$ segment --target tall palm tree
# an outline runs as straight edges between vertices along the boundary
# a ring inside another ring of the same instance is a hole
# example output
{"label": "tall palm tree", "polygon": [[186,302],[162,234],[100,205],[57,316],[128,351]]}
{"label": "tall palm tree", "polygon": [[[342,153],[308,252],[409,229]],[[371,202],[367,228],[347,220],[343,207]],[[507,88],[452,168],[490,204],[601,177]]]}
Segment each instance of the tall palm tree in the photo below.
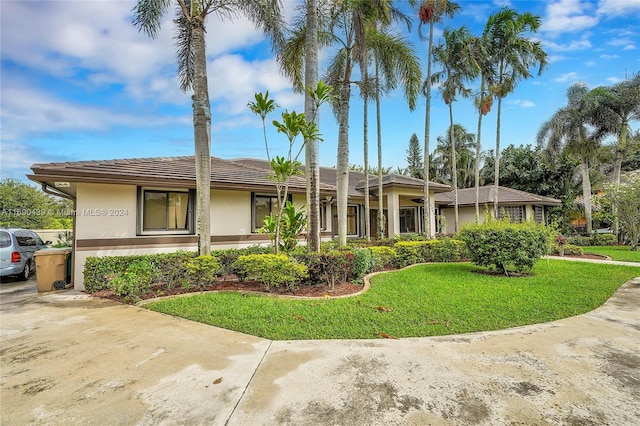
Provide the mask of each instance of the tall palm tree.
{"label": "tall palm tree", "polygon": [[[473,178],[475,142],[475,134],[467,132],[466,128],[456,122],[453,127],[453,131],[447,130],[446,136],[438,136],[433,160],[441,182],[452,185],[453,181],[452,171],[454,167],[452,164],[453,159],[452,154],[455,145],[455,156],[457,164],[455,168],[457,171],[457,188],[463,188],[468,187]],[[453,139],[450,137],[453,133]]]}
{"label": "tall palm tree", "polygon": [[540,42],[529,39],[527,34],[537,32],[540,25],[540,17],[527,12],[522,14],[508,7],[504,7],[489,17],[482,36],[488,43],[488,53],[492,60],[495,78],[490,91],[498,98],[497,111],[494,192],[494,213],[497,214],[498,209],[499,164],[501,119],[501,111],[502,99],[515,90],[518,81],[532,77],[530,69],[538,64],[538,75],[543,71],[547,64],[547,56],[541,46]]}
{"label": "tall palm tree", "polygon": [[479,194],[480,180],[481,146],[482,124],[483,116],[489,113],[491,109],[493,101],[493,95],[490,90],[491,84],[493,80],[493,71],[491,61],[489,54],[488,41],[484,36],[474,37],[472,43],[472,55],[471,59],[475,62],[479,70],[480,84],[479,92],[476,94],[474,102],[478,112],[477,130],[476,137],[474,167],[475,207],[475,223],[478,224],[480,219]]}
{"label": "tall palm tree", "polygon": [[450,122],[449,135],[451,146],[452,185],[454,192],[455,232],[458,232],[459,224],[457,170],[456,150],[453,114],[453,104],[456,100],[458,95],[465,97],[470,95],[470,90],[465,86],[465,82],[476,77],[478,69],[470,54],[473,40],[467,28],[463,26],[455,30],[445,29],[443,34],[444,42],[434,48],[434,60],[442,65],[443,70],[432,75],[432,82],[441,83],[440,88],[444,102],[448,105]]}
{"label": "tall palm tree", "polygon": [[187,92],[192,90],[195,152],[196,184],[196,231],[198,238],[198,251],[200,255],[208,255],[210,251],[211,232],[210,227],[211,132],[211,117],[206,66],[205,21],[208,14],[215,13],[222,18],[230,19],[240,14],[248,18],[271,39],[274,49],[283,44],[282,31],[283,25],[279,0],[223,0],[214,2],[203,0],[139,0],[133,10],[134,15],[133,24],[139,29],[152,38],[157,38],[164,16],[172,4],[176,6],[176,37],[178,72],[181,90]]}
{"label": "tall palm tree", "polygon": [[[431,85],[431,71],[434,26],[442,21],[445,16],[451,18],[461,9],[458,4],[448,0],[424,0],[419,10],[420,24],[419,29],[424,25],[429,24],[429,33],[427,39],[427,70],[425,78],[426,85],[425,90],[426,104],[425,123],[424,146],[423,154],[424,156],[424,170],[423,175],[424,181],[423,222],[423,229],[426,236],[431,239],[431,209],[429,195],[429,182],[430,128]],[[425,41],[425,38],[419,30],[420,39]]]}
{"label": "tall palm tree", "polygon": [[589,163],[600,146],[600,136],[593,125],[597,117],[596,107],[586,85],[578,83],[571,86],[567,91],[567,105],[555,112],[551,118],[542,125],[537,134],[537,142],[539,146],[545,148],[547,155],[557,155],[563,151],[578,156],[581,161],[582,185],[585,215],[587,222],[587,233],[591,234],[592,228],[591,187]]}

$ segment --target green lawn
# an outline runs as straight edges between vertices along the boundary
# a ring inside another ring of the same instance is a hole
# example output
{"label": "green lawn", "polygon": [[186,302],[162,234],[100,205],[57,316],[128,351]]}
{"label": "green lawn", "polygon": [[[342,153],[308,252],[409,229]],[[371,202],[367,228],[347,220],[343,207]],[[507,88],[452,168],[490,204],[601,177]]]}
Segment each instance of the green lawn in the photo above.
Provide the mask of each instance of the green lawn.
{"label": "green lawn", "polygon": [[640,251],[631,251],[629,246],[585,246],[583,248],[585,253],[591,253],[604,255],[609,256],[614,260],[621,261],[640,262]]}
{"label": "green lawn", "polygon": [[515,278],[490,276],[477,273],[478,268],[467,263],[421,265],[372,277],[372,288],[363,295],[343,299],[297,300],[219,292],[167,299],[145,305],[146,308],[237,331],[276,340],[302,339],[373,338],[384,336],[407,337],[447,335],[478,331],[503,329],[516,326],[546,322],[591,311],[605,302],[618,287],[633,277],[640,276],[640,268],[628,266],[616,266],[560,260],[540,260],[534,269],[534,276]]}

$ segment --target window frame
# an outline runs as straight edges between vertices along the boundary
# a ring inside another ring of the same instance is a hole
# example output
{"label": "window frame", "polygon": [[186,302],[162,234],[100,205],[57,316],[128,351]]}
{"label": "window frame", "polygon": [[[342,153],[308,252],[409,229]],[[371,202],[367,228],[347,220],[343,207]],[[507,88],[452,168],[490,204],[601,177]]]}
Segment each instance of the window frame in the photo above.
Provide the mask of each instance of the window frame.
{"label": "window frame", "polygon": [[[400,234],[411,234],[419,232],[419,226],[417,222],[418,213],[418,209],[415,207],[400,207],[398,210],[398,216],[400,224]],[[403,217],[408,217],[405,213],[403,216],[403,212],[409,212],[413,213],[411,215],[413,218],[413,225],[414,231],[402,231],[402,221]]]}
{"label": "window frame", "polygon": [[[139,187],[137,189],[137,201],[136,228],[138,236],[159,235],[195,235],[195,203],[196,191],[193,189],[167,188],[153,187]],[[187,229],[144,229],[145,195],[146,192],[155,193],[163,193],[168,194],[173,193],[188,194],[187,207]]]}
{"label": "window frame", "polygon": [[[251,192],[251,234],[260,234],[259,230],[262,228],[263,224],[258,227],[255,226],[257,217],[256,210],[256,198],[269,198],[275,202],[276,204],[275,208],[277,209],[277,194],[270,193],[256,192]],[[292,194],[288,194],[286,201],[293,202],[293,198]]]}
{"label": "window frame", "polygon": [[[503,211],[508,214],[511,222],[514,223],[522,223],[526,221],[526,216],[525,218],[526,213],[524,205],[510,205],[506,206],[499,206],[498,215],[499,220],[504,218]],[[519,209],[519,218],[515,221],[511,212],[512,209]]]}

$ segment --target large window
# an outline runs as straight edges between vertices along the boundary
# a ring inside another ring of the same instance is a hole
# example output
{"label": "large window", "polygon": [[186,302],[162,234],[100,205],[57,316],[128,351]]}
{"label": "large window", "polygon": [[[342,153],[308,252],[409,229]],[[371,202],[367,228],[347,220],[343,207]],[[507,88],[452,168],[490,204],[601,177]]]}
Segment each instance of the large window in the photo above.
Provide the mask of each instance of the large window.
{"label": "large window", "polygon": [[519,223],[523,221],[524,217],[524,206],[503,206],[499,207],[498,218],[509,217],[511,222],[515,223]]}
{"label": "large window", "polygon": [[544,223],[544,207],[542,206],[534,206],[534,214],[535,222],[538,224]]}
{"label": "large window", "polygon": [[254,194],[253,199],[253,227],[252,225],[253,232],[258,232],[259,229],[263,227],[264,223],[264,219],[268,216],[277,215],[277,196],[262,195]]}
{"label": "large window", "polygon": [[165,233],[174,234],[189,234],[193,233],[193,214],[194,210],[193,206],[194,192],[190,191],[159,190],[155,189],[141,189],[139,191],[139,201],[141,208],[141,219],[139,228],[140,234],[160,234]]}
{"label": "large window", "polygon": [[400,229],[400,233],[416,233],[416,208],[401,208],[399,211]]}
{"label": "large window", "polygon": [[[360,236],[359,231],[360,227],[359,222],[359,207],[356,205],[347,205],[347,236]],[[333,235],[338,235],[338,227],[337,206],[332,206],[333,219],[332,224],[332,229]]]}

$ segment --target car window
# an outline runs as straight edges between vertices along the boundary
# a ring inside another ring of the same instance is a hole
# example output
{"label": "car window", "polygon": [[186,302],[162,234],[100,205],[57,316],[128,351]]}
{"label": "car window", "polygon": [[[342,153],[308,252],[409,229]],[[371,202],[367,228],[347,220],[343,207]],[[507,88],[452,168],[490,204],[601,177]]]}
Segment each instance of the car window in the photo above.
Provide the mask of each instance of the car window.
{"label": "car window", "polygon": [[38,234],[34,232],[31,232],[32,235],[36,245],[44,245],[44,243]]}
{"label": "car window", "polygon": [[4,231],[0,231],[0,248],[9,247],[11,244],[11,237],[9,233]]}
{"label": "car window", "polygon": [[28,231],[15,231],[16,240],[20,246],[34,246],[35,244],[35,239],[34,239],[32,234]]}

